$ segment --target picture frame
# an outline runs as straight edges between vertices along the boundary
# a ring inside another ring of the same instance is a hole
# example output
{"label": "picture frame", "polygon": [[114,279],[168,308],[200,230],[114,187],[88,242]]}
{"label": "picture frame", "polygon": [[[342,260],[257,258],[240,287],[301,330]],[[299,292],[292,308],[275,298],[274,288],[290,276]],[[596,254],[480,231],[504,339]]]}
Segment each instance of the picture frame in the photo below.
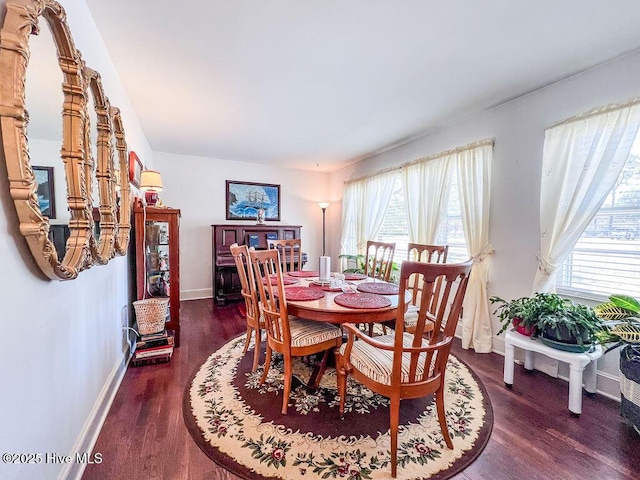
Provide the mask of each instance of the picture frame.
{"label": "picture frame", "polygon": [[264,210],[264,220],[269,221],[280,221],[281,215],[281,204],[280,185],[250,182],[226,180],[226,220],[258,220],[258,210],[261,206]]}
{"label": "picture frame", "polygon": [[168,224],[164,223],[160,223],[159,236],[159,244],[162,245],[168,245],[169,243]]}
{"label": "picture frame", "polygon": [[39,205],[42,215],[51,219],[55,219],[56,215],[55,194],[54,175],[53,171],[55,167],[37,166],[32,166],[37,186],[37,192],[36,190]]}
{"label": "picture frame", "polygon": [[129,181],[134,187],[139,188],[140,186],[140,179],[143,166],[142,162],[134,151],[129,151]]}

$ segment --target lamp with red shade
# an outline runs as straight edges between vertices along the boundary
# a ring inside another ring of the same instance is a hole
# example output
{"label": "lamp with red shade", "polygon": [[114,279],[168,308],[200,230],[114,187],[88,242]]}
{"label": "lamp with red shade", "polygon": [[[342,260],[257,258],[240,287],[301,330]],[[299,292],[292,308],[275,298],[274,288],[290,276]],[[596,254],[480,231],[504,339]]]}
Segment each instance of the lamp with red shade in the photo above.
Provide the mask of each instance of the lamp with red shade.
{"label": "lamp with red shade", "polygon": [[161,176],[159,172],[154,170],[145,170],[141,172],[140,183],[140,188],[145,194],[145,203],[150,206],[155,206],[158,200],[158,192],[163,191],[163,185]]}

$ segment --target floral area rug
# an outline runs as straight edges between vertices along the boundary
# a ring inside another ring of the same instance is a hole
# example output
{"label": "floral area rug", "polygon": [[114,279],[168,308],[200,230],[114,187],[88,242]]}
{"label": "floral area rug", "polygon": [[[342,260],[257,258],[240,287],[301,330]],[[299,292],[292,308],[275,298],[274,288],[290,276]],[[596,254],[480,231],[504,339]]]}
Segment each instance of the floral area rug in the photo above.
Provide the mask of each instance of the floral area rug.
{"label": "floral area rug", "polygon": [[[283,364],[281,356],[274,354],[267,381],[261,386],[262,366],[251,373],[252,349],[243,356],[244,336],[231,341],[212,354],[197,371],[185,392],[183,406],[184,419],[190,433],[201,449],[214,461],[235,474],[248,479],[390,479],[389,401],[349,378],[344,420],[340,420],[335,368],[328,368],[317,391],[310,390],[304,385],[312,373],[312,365],[297,359],[294,366],[294,377],[287,415],[281,415]],[[401,401],[398,459],[398,479],[444,479],[453,476],[474,461],[486,445],[493,425],[492,409],[485,388],[468,366],[451,355],[446,376],[445,400],[447,421],[454,446],[453,451],[447,448],[441,435],[433,397]]]}

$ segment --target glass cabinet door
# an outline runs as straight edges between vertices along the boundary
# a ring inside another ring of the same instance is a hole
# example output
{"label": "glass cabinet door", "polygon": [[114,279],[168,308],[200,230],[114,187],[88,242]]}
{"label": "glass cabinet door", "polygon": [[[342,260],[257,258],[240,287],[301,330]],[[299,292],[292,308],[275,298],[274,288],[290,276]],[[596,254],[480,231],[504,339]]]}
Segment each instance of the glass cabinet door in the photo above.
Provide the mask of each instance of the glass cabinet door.
{"label": "glass cabinet door", "polygon": [[179,226],[180,210],[166,207],[158,208],[139,204],[134,206],[135,264],[136,289],[135,296],[137,300],[156,297],[169,299],[166,328],[174,331],[176,346],[179,346],[180,332],[180,267]]}
{"label": "glass cabinet door", "polygon": [[170,297],[170,244],[169,240],[170,231],[168,222],[160,221],[146,221],[145,228],[145,237],[146,235],[145,250],[146,270],[145,277],[147,296],[154,297]]}

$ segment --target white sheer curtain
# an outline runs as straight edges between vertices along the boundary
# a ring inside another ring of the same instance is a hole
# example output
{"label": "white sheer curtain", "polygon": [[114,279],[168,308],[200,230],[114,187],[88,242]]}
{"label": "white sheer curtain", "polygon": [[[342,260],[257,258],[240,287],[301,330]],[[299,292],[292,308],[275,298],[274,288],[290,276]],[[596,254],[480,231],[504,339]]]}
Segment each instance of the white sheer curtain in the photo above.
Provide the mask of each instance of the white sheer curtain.
{"label": "white sheer curtain", "polygon": [[494,251],[489,241],[489,221],[493,141],[483,141],[476,147],[460,151],[456,154],[455,165],[457,169],[460,204],[463,229],[468,251],[474,262],[468,284],[463,308],[462,327],[462,345],[464,349],[472,348],[478,353],[488,353],[492,351],[492,331],[487,289],[489,266],[489,257]]}
{"label": "white sheer curtain", "polygon": [[557,268],[561,265],[603,203],[619,175],[629,154],[640,125],[640,98],[626,104],[606,107],[574,118],[546,130],[542,166],[540,208],[540,251],[538,257],[538,269],[533,288],[534,292],[555,292],[555,277]]}
{"label": "white sheer curtain", "polygon": [[342,238],[342,253],[354,253],[346,251],[346,243],[349,237],[349,231],[352,223],[355,222],[355,233],[357,252],[364,253],[367,241],[375,238],[381,227],[392,195],[394,183],[399,174],[397,168],[392,171],[384,172],[373,176],[347,183],[344,188]]}
{"label": "white sheer curtain", "polygon": [[362,204],[364,197],[364,182],[353,182],[345,186],[343,190],[342,211],[342,217],[341,254],[354,254],[358,251],[351,251],[349,243],[352,236],[355,236],[355,224],[358,211],[362,208]]}
{"label": "white sheer curtain", "polygon": [[431,244],[435,243],[442,218],[446,213],[450,191],[452,164],[455,154],[450,154],[442,157],[402,167],[402,177],[404,193],[407,209],[409,229],[409,238],[411,242]]}

